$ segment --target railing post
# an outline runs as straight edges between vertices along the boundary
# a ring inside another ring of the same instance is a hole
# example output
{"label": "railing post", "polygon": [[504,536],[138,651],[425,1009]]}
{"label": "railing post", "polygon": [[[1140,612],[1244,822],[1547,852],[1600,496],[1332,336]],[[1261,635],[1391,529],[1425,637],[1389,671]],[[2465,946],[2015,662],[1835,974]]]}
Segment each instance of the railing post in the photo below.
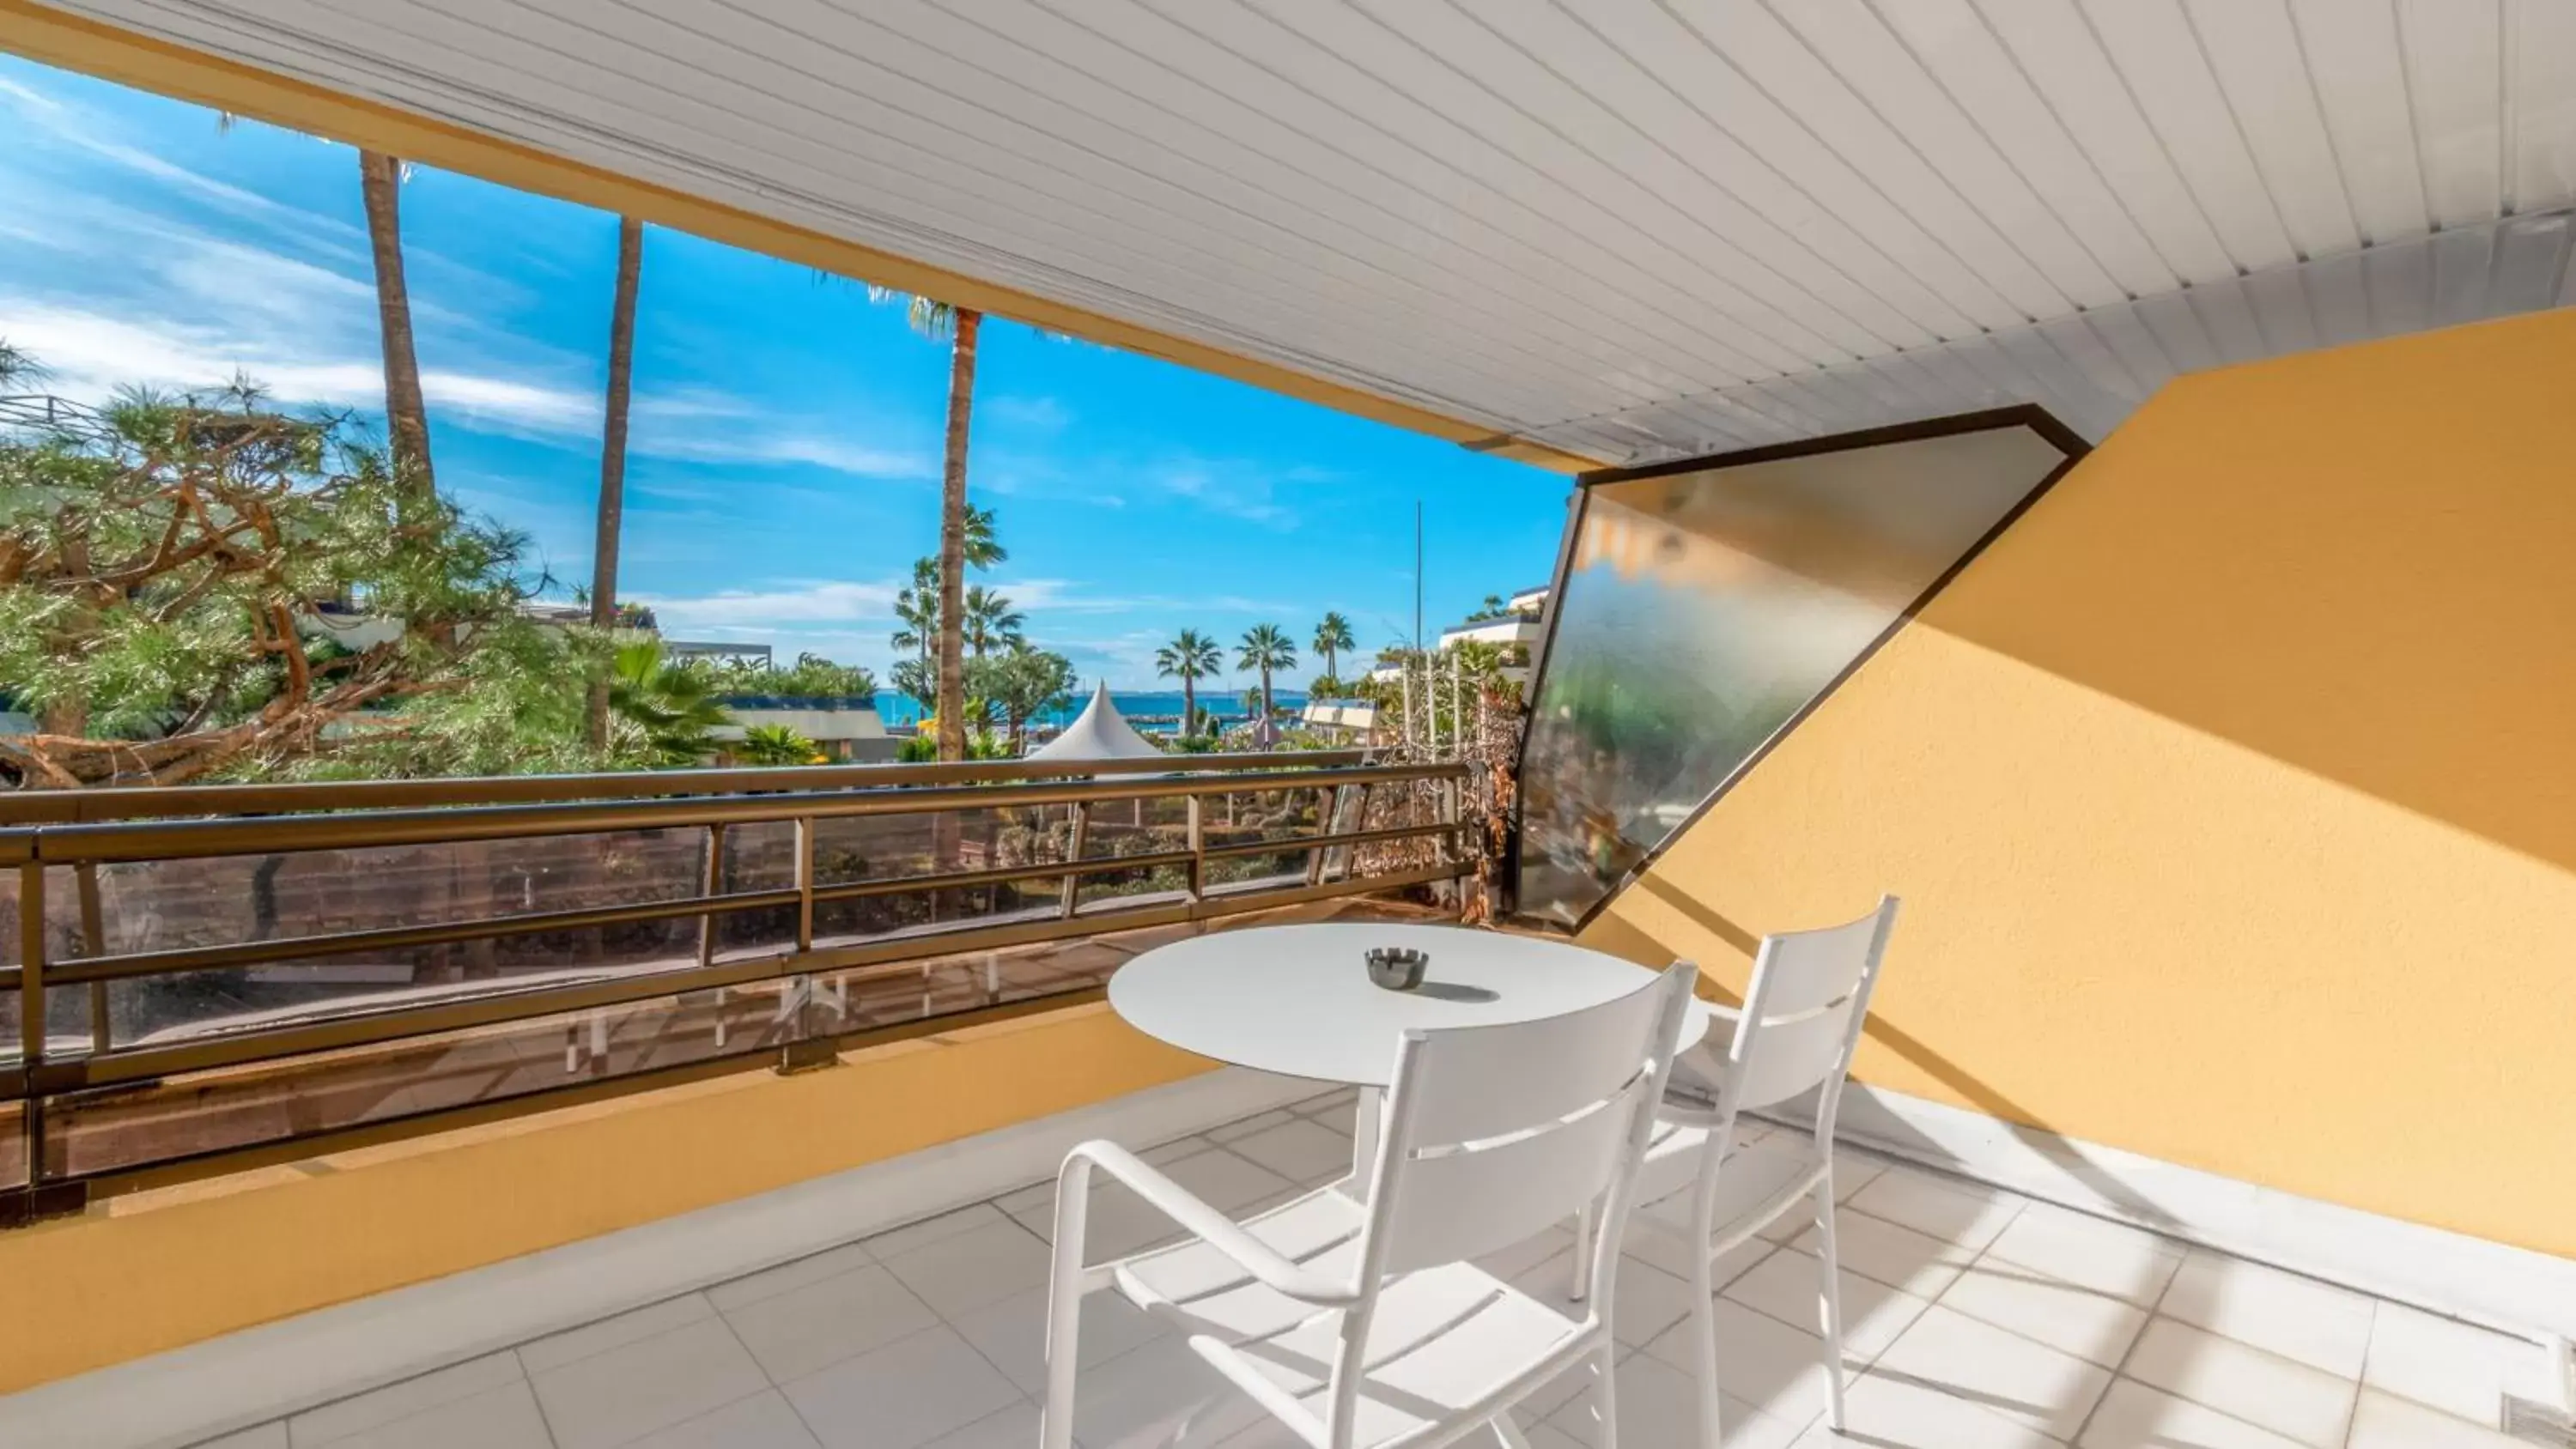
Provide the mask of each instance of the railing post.
{"label": "railing post", "polygon": [[[725,824],[716,822],[707,825],[707,838],[701,881],[701,895],[710,897],[723,893]],[[717,948],[720,916],[712,909],[701,912],[697,959],[700,969],[712,968]],[[713,1026],[714,1044],[719,1051],[725,1048],[729,1036],[727,1013],[729,993],[725,987],[716,987],[713,994],[715,1020]]]}
{"label": "railing post", "polygon": [[815,845],[816,821],[812,816],[795,818],[795,887],[799,894],[796,947],[799,952],[812,951],[814,935]]}
{"label": "railing post", "polygon": [[[1076,801],[1069,805],[1071,827],[1067,856],[1067,863],[1077,863],[1082,859],[1086,844],[1088,807],[1084,802]],[[1080,875],[1069,872],[1063,879],[1061,889],[1061,917],[1070,920],[1076,915]]]}
{"label": "railing post", "polygon": [[1203,899],[1205,888],[1205,865],[1202,820],[1202,799],[1196,793],[1186,796],[1186,822],[1187,848],[1193,856],[1187,868],[1187,886],[1189,897],[1194,903]]}
{"label": "railing post", "polygon": [[[101,897],[95,862],[82,861],[75,868],[85,954],[94,957],[107,954]],[[91,982],[88,993],[92,1049],[95,1054],[111,1050],[112,1038],[108,982]]]}
{"label": "railing post", "polygon": [[[44,866],[32,860],[20,864],[19,919],[20,927],[21,1061],[32,1079],[45,1057],[45,1003]],[[31,1079],[30,1102],[36,1098]],[[31,1155],[31,1172],[38,1170]]]}

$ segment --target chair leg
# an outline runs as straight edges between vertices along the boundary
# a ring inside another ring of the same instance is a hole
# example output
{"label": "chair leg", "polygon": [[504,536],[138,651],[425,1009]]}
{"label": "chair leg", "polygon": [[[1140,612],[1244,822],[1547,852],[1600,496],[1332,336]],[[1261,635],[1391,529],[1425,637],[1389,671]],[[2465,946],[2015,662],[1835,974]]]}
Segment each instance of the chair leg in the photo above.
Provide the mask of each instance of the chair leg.
{"label": "chair leg", "polygon": [[1087,1171],[1067,1170],[1059,1179],[1045,1348],[1046,1396],[1042,1419],[1040,1449],[1072,1449],[1072,1427],[1075,1392],[1087,1203]]}
{"label": "chair leg", "polygon": [[1835,1199],[1830,1166],[1815,1189],[1821,1263],[1820,1310],[1829,1398],[1828,1421],[1837,1432],[1845,1427],[1842,1319],[1838,1281],[1839,1269],[1835,1225]]}
{"label": "chair leg", "polygon": [[1584,1301],[1590,1295],[1591,1285],[1596,1204],[1587,1202],[1579,1209],[1575,1219],[1570,1298],[1577,1302]]}
{"label": "chair leg", "polygon": [[1599,1431],[1595,1438],[1594,1449],[1616,1449],[1616,1395],[1614,1378],[1616,1343],[1605,1333],[1595,1368],[1596,1378],[1594,1392]]}
{"label": "chair leg", "polygon": [[[1722,1405],[1717,1380],[1717,1348],[1714,1308],[1714,1256],[1708,1249],[1708,1238],[1702,1235],[1693,1254],[1691,1317],[1696,1368],[1695,1378],[1702,1449],[1720,1449],[1722,1433]],[[1693,1222],[1705,1225],[1714,1209],[1695,1202]],[[1704,1199],[1713,1192],[1713,1179],[1704,1174],[1694,1192]]]}

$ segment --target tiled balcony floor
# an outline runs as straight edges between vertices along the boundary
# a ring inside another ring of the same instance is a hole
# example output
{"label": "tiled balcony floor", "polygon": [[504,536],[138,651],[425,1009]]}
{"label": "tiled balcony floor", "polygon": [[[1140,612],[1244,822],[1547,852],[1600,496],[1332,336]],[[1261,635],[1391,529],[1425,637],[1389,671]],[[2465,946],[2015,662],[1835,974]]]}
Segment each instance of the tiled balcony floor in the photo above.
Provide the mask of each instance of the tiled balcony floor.
{"label": "tiled balcony floor", "polygon": [[[1838,1173],[1851,1378],[1847,1438],[1826,1429],[1814,1318],[1816,1271],[1805,1223],[1788,1220],[1722,1265],[1719,1316],[1729,1445],[1815,1449],[1835,1443],[1950,1449],[2066,1444],[2112,1449],[2515,1449],[2496,1429],[2505,1395],[2551,1399],[2537,1346],[2068,1211],[1854,1156]],[[214,1441],[226,1449],[546,1449],[681,1449],[1025,1449],[1035,1443],[1052,1190],[1043,1185]],[[1292,1445],[1159,1326],[1102,1295],[1085,1304],[1080,1449]],[[1221,1209],[1248,1212],[1347,1169],[1351,1098],[1346,1090],[1154,1148],[1147,1156]],[[1654,1449],[1692,1445],[1683,1260],[1643,1234],[1633,1237],[1617,1289],[1621,1441]],[[1591,1443],[1590,1396],[1571,1378],[1524,1406],[1535,1449],[1569,1449]],[[1110,1185],[1092,1212],[1094,1254],[1128,1251],[1164,1230],[1139,1202]],[[1572,1239],[1560,1229],[1504,1255],[1497,1268],[1534,1292],[1562,1293]]]}

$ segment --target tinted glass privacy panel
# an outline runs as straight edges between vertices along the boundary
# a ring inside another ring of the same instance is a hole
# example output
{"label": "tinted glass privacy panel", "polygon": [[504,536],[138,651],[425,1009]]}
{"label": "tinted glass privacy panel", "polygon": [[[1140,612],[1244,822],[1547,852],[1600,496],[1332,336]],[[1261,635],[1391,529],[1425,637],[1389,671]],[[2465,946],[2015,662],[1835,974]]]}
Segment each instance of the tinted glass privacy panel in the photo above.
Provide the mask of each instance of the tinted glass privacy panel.
{"label": "tinted glass privacy panel", "polygon": [[1523,913],[1574,926],[1866,652],[2070,455],[2033,425],[1984,423],[1974,429],[1736,464],[1715,458],[1705,466],[1589,486],[1566,568],[1525,749],[1518,900]]}

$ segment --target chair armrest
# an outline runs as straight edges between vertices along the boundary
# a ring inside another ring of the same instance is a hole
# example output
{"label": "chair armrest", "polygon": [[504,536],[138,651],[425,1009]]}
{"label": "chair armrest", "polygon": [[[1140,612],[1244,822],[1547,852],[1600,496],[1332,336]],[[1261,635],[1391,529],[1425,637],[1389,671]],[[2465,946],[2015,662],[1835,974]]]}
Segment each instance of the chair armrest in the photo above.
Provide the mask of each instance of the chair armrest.
{"label": "chair armrest", "polygon": [[[1087,1193],[1089,1170],[1094,1164],[1127,1186],[1179,1226],[1235,1262],[1263,1284],[1291,1298],[1321,1306],[1346,1306],[1360,1299],[1351,1286],[1307,1269],[1252,1235],[1241,1226],[1121,1146],[1107,1141],[1089,1141],[1072,1148],[1058,1177],[1059,1209],[1069,1193]],[[1069,1245],[1079,1255],[1080,1243]],[[1059,1252],[1069,1246],[1058,1241]]]}

